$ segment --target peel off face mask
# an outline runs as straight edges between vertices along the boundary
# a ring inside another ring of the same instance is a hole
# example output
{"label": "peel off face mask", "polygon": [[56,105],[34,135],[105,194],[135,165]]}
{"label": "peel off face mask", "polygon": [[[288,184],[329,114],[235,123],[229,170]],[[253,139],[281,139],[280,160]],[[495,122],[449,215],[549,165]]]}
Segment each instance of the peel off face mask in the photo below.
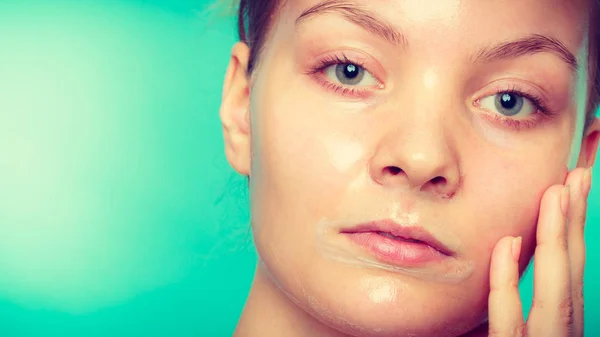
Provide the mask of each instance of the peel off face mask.
{"label": "peel off face mask", "polygon": [[[383,195],[379,197],[371,197],[369,203],[383,205],[377,211],[364,214],[364,206],[358,203],[355,198],[343,198],[332,214],[341,214],[332,218],[323,217],[317,224],[315,235],[315,247],[321,256],[357,268],[367,268],[402,274],[415,278],[429,281],[445,283],[459,283],[471,276],[476,262],[464,259],[461,253],[466,248],[459,238],[447,229],[453,226],[441,226],[437,224],[425,214],[413,210],[410,203],[395,202],[391,203],[388,196]],[[347,186],[347,194],[351,195],[368,188],[369,176],[360,175]]]}
{"label": "peel off face mask", "polygon": [[[345,221],[332,221],[324,218],[318,225],[318,230],[316,234],[316,246],[322,256],[360,268],[380,269],[389,272],[402,274],[423,280],[446,283],[460,283],[470,276],[474,269],[474,262],[455,259],[455,247],[462,247],[460,241],[454,236],[446,232],[441,235],[440,228],[426,230],[417,225],[409,225],[404,216],[380,218],[379,220],[367,219],[360,221],[356,219]],[[341,240],[347,238],[332,239],[341,234],[374,254],[364,254],[359,248]],[[445,240],[439,240],[431,234],[433,231],[437,236],[443,236]],[[408,218],[417,214],[407,214]]]}

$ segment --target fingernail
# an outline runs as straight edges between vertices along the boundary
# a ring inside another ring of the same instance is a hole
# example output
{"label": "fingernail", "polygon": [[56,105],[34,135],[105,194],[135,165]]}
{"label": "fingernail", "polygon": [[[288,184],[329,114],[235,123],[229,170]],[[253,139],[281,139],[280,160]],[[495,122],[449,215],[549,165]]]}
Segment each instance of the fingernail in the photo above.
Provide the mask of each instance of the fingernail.
{"label": "fingernail", "polygon": [[591,178],[592,172],[592,167],[588,167],[583,176],[582,183],[582,190],[585,197],[587,197],[588,196],[591,189],[591,182],[592,176]]}
{"label": "fingernail", "polygon": [[561,201],[560,199],[561,205],[561,209],[563,216],[567,217],[569,205],[570,193],[570,186],[568,185],[563,188],[563,189],[561,193]]}
{"label": "fingernail", "polygon": [[513,237],[511,251],[512,251],[512,255],[516,263],[517,262],[519,261],[520,253],[521,249],[522,237],[518,236],[520,237],[514,238]]}

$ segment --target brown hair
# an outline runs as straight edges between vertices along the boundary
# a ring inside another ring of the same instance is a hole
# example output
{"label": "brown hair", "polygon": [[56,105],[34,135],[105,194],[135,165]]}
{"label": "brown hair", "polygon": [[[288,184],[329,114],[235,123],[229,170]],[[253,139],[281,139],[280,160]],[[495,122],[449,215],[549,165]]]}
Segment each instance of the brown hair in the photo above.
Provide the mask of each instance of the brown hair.
{"label": "brown hair", "polygon": [[[272,18],[277,12],[276,8],[279,4],[281,0],[239,0],[239,7],[237,17],[237,26],[239,39],[247,44],[250,49],[250,55],[247,72],[250,75],[256,67],[259,57],[264,47],[268,32],[272,23]],[[594,120],[600,101],[600,21],[600,0],[591,0],[590,21],[588,40],[589,45],[588,66],[588,73],[590,74],[588,96],[586,104],[586,111],[585,122],[583,132],[585,133]]]}

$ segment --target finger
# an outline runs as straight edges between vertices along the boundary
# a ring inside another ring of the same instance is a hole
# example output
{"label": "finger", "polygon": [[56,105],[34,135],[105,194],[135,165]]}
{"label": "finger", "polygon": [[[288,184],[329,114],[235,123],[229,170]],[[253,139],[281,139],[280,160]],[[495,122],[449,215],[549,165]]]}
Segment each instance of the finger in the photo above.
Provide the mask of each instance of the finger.
{"label": "finger", "polygon": [[[571,295],[570,270],[566,236],[566,215],[568,211],[568,188],[561,185],[556,185],[549,188],[542,198],[537,231],[537,244],[535,252],[534,271],[534,296],[529,318],[527,322],[527,328],[529,336],[569,336],[572,323],[573,315]],[[561,206],[561,200],[566,203]]]}
{"label": "finger", "polygon": [[519,268],[518,263],[521,246],[521,238],[505,237],[496,244],[493,251],[490,269],[490,292],[488,301],[489,327],[487,335],[497,337],[507,337],[522,336],[524,331],[524,322],[518,286],[519,282]]}
{"label": "finger", "polygon": [[566,183],[571,186],[571,194],[567,227],[568,256],[570,261],[573,309],[573,336],[578,337],[583,336],[584,317],[583,310],[583,287],[585,260],[585,251],[584,228],[586,219],[587,201],[591,176],[587,176],[588,170],[582,168],[578,168],[570,173]]}

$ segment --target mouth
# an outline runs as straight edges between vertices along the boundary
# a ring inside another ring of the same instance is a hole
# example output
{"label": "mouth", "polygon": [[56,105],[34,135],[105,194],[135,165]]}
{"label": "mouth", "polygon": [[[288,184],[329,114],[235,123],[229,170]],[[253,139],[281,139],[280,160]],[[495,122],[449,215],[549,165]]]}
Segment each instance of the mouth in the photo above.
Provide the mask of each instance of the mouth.
{"label": "mouth", "polygon": [[383,220],[360,224],[351,228],[341,230],[339,233],[349,238],[353,242],[365,248],[377,258],[383,262],[391,263],[396,265],[413,266],[427,263],[440,262],[448,258],[454,257],[455,253],[430,233],[421,227],[410,226],[410,227],[403,226],[391,220]]}

